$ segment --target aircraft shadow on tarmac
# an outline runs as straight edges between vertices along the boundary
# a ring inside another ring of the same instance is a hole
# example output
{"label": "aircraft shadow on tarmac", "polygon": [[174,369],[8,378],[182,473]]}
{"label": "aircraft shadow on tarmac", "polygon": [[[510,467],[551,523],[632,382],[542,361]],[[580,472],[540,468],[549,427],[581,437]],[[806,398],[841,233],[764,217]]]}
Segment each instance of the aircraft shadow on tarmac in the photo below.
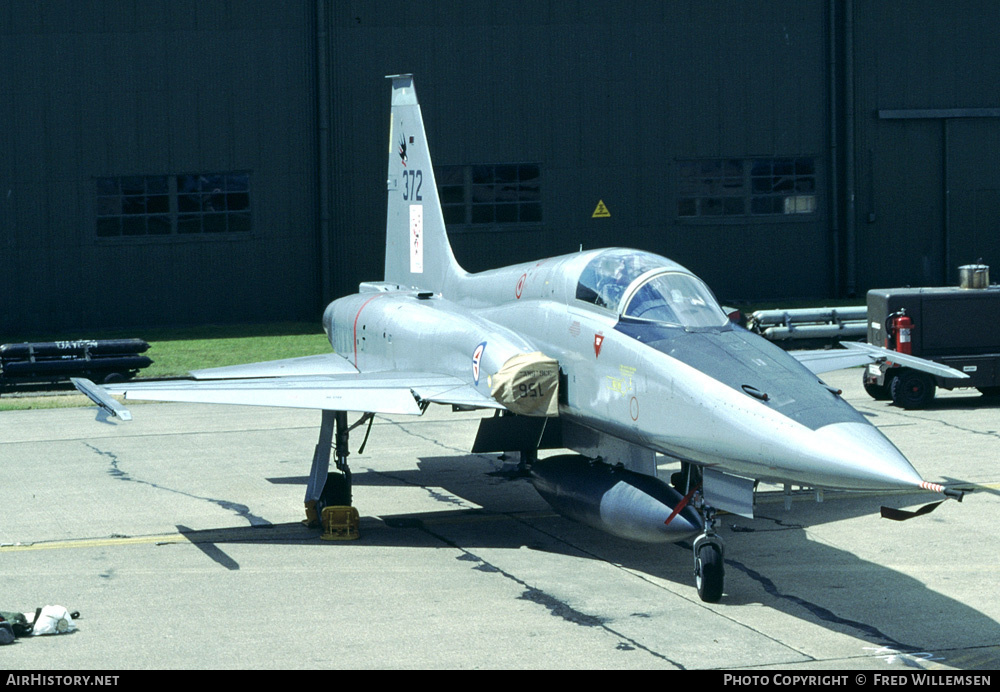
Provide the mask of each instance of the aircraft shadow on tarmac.
{"label": "aircraft shadow on tarmac", "polygon": [[[862,639],[877,648],[911,653],[984,646],[1000,641],[1000,623],[954,599],[929,588],[915,578],[807,536],[808,528],[869,515],[873,541],[888,523],[877,515],[880,504],[902,507],[927,503],[929,495],[854,496],[827,494],[823,503],[794,501],[791,511],[784,510],[783,498],[770,495],[770,502],[759,504],[754,521],[735,516],[724,516],[721,531],[726,541],[727,589],[719,608],[758,603],[828,629]],[[361,546],[439,547],[443,543],[461,550],[467,561],[477,548],[528,549],[604,561],[630,571],[691,588],[691,600],[695,601],[690,544],[648,545],[626,541],[559,517],[542,501],[526,479],[506,477],[481,456],[422,457],[418,470],[385,472],[358,469],[353,476],[354,487],[416,487],[439,493],[444,508],[424,513],[361,518]],[[950,501],[933,516],[913,521],[913,550],[920,552],[920,537],[928,533],[917,521],[941,521],[947,510],[963,511]],[[961,568],[960,556],[937,555],[934,560]],[[270,478],[272,483],[306,483],[306,477]],[[456,496],[483,509],[453,508]],[[246,540],[246,529],[233,529],[235,541]],[[920,553],[907,562],[920,562],[924,555]],[[227,542],[223,530],[217,543]],[[329,542],[330,549],[344,544]]]}

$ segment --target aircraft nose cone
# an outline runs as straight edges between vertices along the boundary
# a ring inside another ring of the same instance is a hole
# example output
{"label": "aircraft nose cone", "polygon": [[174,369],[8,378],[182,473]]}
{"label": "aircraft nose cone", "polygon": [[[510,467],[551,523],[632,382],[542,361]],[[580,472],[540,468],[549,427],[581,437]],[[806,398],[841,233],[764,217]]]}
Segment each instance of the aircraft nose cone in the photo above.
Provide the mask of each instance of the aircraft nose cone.
{"label": "aircraft nose cone", "polygon": [[833,485],[849,489],[868,490],[908,489],[922,486],[922,478],[903,455],[878,429],[866,423],[842,422],[820,427],[816,432],[819,444],[823,450],[822,454],[836,471],[840,482]]}

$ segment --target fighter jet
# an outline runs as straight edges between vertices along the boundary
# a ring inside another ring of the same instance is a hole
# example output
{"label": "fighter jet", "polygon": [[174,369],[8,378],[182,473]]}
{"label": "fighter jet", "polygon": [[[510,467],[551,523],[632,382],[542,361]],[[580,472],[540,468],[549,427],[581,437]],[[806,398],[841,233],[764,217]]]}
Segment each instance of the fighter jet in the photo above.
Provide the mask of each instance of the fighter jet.
{"label": "fighter jet", "polygon": [[[895,446],[816,374],[868,359],[868,353],[829,352],[795,357],[732,322],[703,281],[681,265],[650,252],[621,248],[590,250],[478,273],[462,270],[449,244],[413,77],[392,75],[391,124],[389,135],[384,280],[362,284],[358,293],[333,301],[322,318],[333,354],[198,371],[189,380],[132,384],[103,388],[78,380],[78,387],[117,416],[129,414],[104,391],[123,393],[126,399],[217,403],[321,409],[323,417],[305,502],[350,505],[349,432],[376,414],[422,414],[431,403],[462,409],[495,409],[482,419],[473,451],[520,452],[525,472],[541,495],[560,513],[620,537],[653,543],[692,541],[695,583],[703,601],[718,602],[724,591],[724,545],[715,528],[719,510],[751,517],[758,482],[847,490],[921,490],[958,495],[942,486],[925,482]],[[682,464],[668,480],[657,476],[658,455]],[[558,449],[564,452],[539,460],[539,449]],[[348,426],[347,411],[363,414],[355,426]],[[328,472],[332,446],[338,472]]]}

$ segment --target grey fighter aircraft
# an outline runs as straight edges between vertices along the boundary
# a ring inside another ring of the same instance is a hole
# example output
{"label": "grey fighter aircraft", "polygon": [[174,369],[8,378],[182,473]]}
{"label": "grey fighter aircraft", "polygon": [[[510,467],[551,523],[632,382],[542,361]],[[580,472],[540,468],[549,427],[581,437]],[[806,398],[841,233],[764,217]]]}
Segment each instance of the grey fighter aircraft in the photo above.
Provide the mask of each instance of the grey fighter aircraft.
{"label": "grey fighter aircraft", "polygon": [[[455,260],[445,228],[422,118],[411,74],[393,76],[388,155],[385,280],[362,284],[359,293],[333,301],[322,320],[333,350],[332,354],[194,372],[191,380],[131,384],[104,388],[79,380],[77,385],[105,408],[125,418],[129,414],[104,391],[124,393],[127,399],[220,403],[321,409],[324,415],[305,500],[350,505],[347,411],[364,414],[355,427],[376,413],[421,415],[430,403],[497,410],[483,419],[473,451],[518,451],[535,488],[558,512],[620,537],[647,542],[693,541],[695,583],[702,600],[717,602],[723,593],[723,544],[714,527],[719,509],[752,517],[755,487],[758,481],[847,490],[921,489],[957,496],[956,492],[924,481],[895,446],[815,374],[859,362],[846,350],[796,358],[731,322],[706,285],[682,265],[648,252],[619,248],[586,251],[474,274],[466,273]],[[681,461],[681,471],[668,480],[657,478],[657,454]],[[575,451],[538,460],[538,449]],[[339,472],[328,473],[332,446]]]}

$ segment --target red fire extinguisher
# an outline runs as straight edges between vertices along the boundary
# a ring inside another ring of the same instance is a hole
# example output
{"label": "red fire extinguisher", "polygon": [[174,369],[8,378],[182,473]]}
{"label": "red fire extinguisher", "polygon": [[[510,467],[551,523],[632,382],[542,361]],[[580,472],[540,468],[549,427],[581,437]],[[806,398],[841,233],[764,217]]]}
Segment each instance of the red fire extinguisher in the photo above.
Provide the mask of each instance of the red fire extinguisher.
{"label": "red fire extinguisher", "polygon": [[912,354],[912,335],[913,321],[905,314],[905,310],[900,311],[891,316],[889,334],[895,343],[895,351],[905,354]]}

